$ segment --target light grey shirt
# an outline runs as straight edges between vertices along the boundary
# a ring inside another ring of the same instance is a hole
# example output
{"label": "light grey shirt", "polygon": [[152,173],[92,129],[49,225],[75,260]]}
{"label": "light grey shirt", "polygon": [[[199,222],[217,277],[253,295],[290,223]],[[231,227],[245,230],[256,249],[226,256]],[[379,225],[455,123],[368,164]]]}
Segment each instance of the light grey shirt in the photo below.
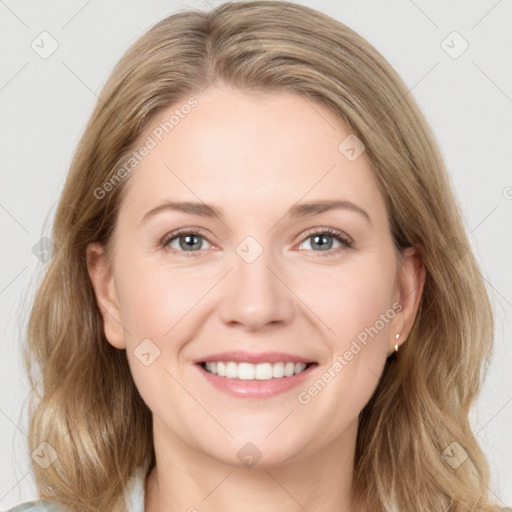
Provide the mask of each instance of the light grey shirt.
{"label": "light grey shirt", "polygon": [[[127,512],[144,512],[144,505],[145,479],[148,467],[144,466],[140,466],[129,479],[126,495],[126,502]],[[21,504],[5,512],[65,512],[61,505],[47,501],[39,500]]]}

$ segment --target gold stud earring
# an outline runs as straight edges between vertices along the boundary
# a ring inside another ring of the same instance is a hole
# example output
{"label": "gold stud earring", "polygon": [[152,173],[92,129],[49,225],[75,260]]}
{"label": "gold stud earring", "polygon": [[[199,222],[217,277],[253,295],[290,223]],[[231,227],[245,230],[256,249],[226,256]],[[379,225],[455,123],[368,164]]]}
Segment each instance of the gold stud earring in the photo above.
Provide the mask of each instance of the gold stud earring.
{"label": "gold stud earring", "polygon": [[[394,347],[395,352],[398,352],[398,348],[399,348],[398,344],[395,344]],[[395,339],[398,340],[400,336],[401,335],[397,333],[395,336]]]}

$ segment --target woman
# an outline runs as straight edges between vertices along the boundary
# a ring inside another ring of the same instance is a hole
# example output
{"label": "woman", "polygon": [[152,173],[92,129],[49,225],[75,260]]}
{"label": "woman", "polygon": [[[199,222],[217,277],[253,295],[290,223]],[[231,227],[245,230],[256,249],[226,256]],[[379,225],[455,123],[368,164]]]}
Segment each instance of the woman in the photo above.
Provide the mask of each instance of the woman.
{"label": "woman", "polygon": [[495,510],[487,495],[488,467],[467,421],[492,344],[493,320],[483,280],[465,234],[439,151],[425,120],[398,75],[369,43],[341,23],[309,8],[282,2],[225,3],[209,13],[181,12],[158,23],[124,55],[108,81],[77,149],[55,218],[53,234],[55,252],[34,305],[28,328],[27,365],[35,389],[29,436],[35,476],[42,501],[13,510],[99,510],[103,511],[214,510],[488,511]]}

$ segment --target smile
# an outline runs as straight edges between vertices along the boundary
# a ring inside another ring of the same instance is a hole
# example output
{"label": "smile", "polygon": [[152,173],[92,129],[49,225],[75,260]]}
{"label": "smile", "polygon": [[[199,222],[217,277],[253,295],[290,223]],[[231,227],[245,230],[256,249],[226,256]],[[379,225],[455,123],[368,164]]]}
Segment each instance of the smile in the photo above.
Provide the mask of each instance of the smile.
{"label": "smile", "polygon": [[201,364],[206,371],[213,374],[230,379],[249,380],[260,380],[260,381],[290,377],[302,373],[312,363],[274,362],[276,363],[265,362],[258,364],[243,362],[238,363],[233,361],[226,362],[220,361],[215,362],[209,361]]}
{"label": "smile", "polygon": [[[245,352],[231,352],[208,357],[208,361],[197,361],[193,366],[197,368],[209,386],[233,397],[248,399],[266,399],[290,391],[304,383],[319,365],[315,362],[310,362],[298,357],[282,354],[265,354],[252,355]],[[247,363],[247,359],[254,360]]]}

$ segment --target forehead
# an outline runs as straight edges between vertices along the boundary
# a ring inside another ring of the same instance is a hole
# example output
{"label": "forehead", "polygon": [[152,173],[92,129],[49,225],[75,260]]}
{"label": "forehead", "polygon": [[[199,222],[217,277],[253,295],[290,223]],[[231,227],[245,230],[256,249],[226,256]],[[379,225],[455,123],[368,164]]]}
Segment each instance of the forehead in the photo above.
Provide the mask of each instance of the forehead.
{"label": "forehead", "polygon": [[252,209],[279,212],[302,199],[348,199],[356,201],[373,211],[385,208],[370,165],[363,152],[356,160],[347,158],[343,141],[351,134],[350,128],[325,107],[301,95],[283,91],[258,93],[216,86],[194,96],[169,107],[158,114],[140,139],[140,144],[150,140],[152,147],[134,168],[122,208],[147,209],[160,200],[203,201],[207,203],[238,206],[248,212]]}

